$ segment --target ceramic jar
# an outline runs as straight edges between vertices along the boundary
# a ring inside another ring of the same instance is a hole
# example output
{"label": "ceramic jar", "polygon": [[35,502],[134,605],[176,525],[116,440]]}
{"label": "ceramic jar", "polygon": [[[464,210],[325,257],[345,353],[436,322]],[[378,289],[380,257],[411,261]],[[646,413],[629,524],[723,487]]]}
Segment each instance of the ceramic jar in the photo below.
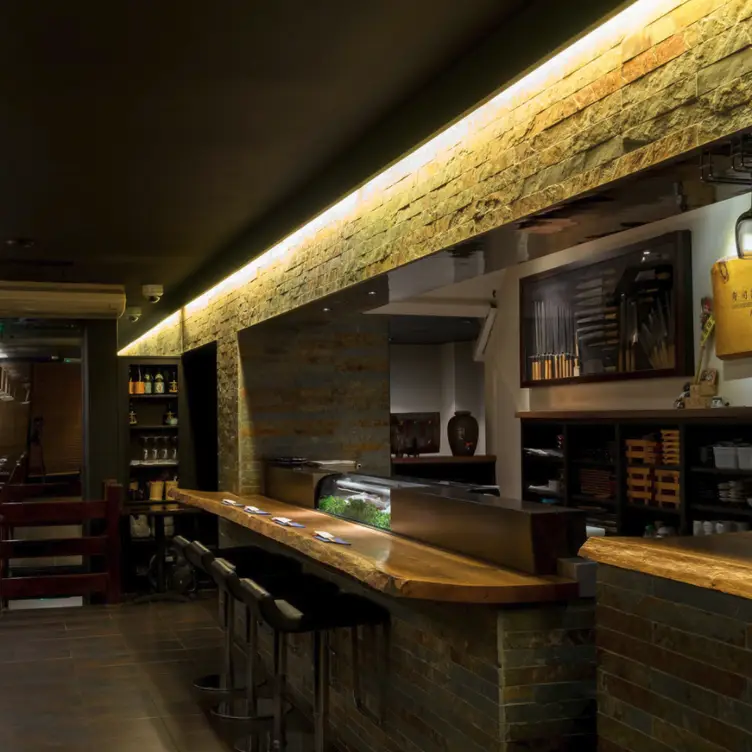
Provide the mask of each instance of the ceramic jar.
{"label": "ceramic jar", "polygon": [[449,420],[448,427],[448,439],[450,447],[454,456],[473,456],[476,450],[479,436],[479,426],[475,417],[473,417],[470,411],[456,411],[454,416]]}

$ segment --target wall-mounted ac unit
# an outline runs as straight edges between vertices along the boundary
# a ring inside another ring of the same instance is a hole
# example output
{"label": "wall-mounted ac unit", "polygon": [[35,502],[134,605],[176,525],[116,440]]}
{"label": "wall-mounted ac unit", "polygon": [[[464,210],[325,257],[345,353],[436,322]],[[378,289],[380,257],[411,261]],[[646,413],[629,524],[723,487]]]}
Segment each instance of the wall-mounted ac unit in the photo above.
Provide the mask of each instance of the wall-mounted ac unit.
{"label": "wall-mounted ac unit", "polygon": [[113,285],[37,283],[27,282],[2,282],[0,284],[0,317],[27,318],[102,319],[117,319],[124,313],[126,301],[124,287]]}

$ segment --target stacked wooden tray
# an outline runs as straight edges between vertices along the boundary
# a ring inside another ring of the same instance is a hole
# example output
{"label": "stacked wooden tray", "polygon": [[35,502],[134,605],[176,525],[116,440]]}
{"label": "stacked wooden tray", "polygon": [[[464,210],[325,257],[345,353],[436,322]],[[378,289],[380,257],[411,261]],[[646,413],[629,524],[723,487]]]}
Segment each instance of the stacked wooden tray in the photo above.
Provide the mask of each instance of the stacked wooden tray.
{"label": "stacked wooden tray", "polygon": [[661,430],[661,436],[662,438],[661,445],[662,465],[676,466],[680,464],[680,445],[679,430]]}
{"label": "stacked wooden tray", "polygon": [[655,465],[659,456],[660,448],[660,443],[650,439],[630,439],[626,441],[626,455],[630,464],[641,465]]}
{"label": "stacked wooden tray", "polygon": [[655,469],[655,500],[658,505],[673,508],[677,508],[680,502],[680,492],[679,471],[671,470]]}
{"label": "stacked wooden tray", "polygon": [[627,496],[631,503],[650,505],[653,501],[654,495],[653,478],[653,467],[644,466],[646,467],[629,467],[627,470]]}

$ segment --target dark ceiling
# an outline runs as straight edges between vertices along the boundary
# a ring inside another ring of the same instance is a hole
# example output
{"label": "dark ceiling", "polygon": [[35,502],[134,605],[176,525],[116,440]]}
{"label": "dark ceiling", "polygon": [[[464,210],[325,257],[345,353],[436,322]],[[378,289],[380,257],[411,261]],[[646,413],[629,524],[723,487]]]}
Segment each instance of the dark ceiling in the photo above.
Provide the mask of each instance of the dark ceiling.
{"label": "dark ceiling", "polygon": [[[0,278],[121,283],[128,286],[130,304],[138,304],[141,283],[164,283],[168,291],[162,303],[148,312],[162,317],[246,261],[562,43],[619,5],[622,0],[593,0],[581,8],[555,0],[333,0],[218,1],[136,0],[7,0],[0,5],[0,256]],[[33,237],[33,248],[2,246],[2,239]],[[126,340],[150,323],[146,315],[136,329],[124,321]]]}
{"label": "dark ceiling", "polygon": [[36,239],[34,250],[6,250],[3,277],[39,277],[44,266],[61,279],[174,285],[322,168],[388,112],[495,26],[520,0],[385,0],[357,2],[351,0],[250,2],[31,2],[19,0],[1,4],[0,16],[0,128],[0,198],[0,238],[22,236]]}

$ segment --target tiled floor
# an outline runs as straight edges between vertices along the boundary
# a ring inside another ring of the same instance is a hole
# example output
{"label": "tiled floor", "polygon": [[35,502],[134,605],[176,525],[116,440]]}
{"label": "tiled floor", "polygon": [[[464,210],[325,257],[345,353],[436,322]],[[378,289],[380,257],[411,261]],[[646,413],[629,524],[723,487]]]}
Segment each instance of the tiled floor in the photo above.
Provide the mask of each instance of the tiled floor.
{"label": "tiled floor", "polygon": [[217,670],[221,632],[216,625],[214,600],[187,604],[130,605],[119,607],[98,607],[7,613],[0,620],[0,751],[7,752],[94,752],[222,752],[232,749],[231,739],[238,736],[238,728],[213,724],[190,686],[194,677]]}

